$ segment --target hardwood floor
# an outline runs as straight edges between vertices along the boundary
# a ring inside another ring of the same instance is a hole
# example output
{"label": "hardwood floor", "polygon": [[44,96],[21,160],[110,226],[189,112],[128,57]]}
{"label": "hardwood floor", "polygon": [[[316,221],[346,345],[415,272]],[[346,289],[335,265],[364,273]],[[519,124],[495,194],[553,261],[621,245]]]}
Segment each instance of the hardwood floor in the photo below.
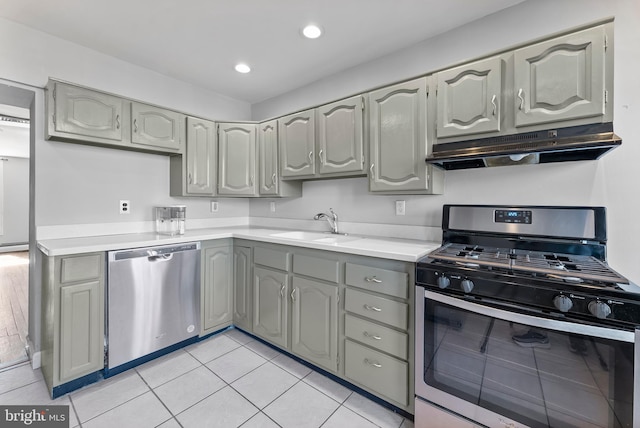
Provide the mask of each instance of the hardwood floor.
{"label": "hardwood floor", "polygon": [[28,265],[29,261],[28,252],[0,253],[0,368],[8,366],[27,359],[27,355],[25,350],[26,338],[28,331]]}

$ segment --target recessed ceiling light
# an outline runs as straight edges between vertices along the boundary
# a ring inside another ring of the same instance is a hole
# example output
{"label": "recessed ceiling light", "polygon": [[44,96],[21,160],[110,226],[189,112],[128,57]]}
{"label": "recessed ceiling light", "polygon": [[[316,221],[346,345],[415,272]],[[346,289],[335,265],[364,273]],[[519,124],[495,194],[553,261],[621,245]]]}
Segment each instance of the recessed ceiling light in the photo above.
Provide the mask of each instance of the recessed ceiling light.
{"label": "recessed ceiling light", "polygon": [[302,32],[304,36],[308,38],[313,39],[320,37],[322,35],[322,31],[321,28],[315,25],[311,24],[303,28]]}
{"label": "recessed ceiling light", "polygon": [[247,65],[243,63],[240,63],[235,66],[235,70],[240,73],[249,73],[251,70],[251,68]]}

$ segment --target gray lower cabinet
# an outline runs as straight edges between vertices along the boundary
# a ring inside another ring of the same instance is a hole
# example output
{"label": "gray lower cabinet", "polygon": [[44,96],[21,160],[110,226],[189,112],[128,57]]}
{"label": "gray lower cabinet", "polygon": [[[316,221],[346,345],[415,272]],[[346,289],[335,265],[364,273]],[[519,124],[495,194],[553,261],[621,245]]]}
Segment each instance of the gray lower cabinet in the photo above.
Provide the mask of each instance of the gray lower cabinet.
{"label": "gray lower cabinet", "polygon": [[170,157],[170,196],[200,196],[211,197],[215,195],[216,190],[217,156],[217,130],[214,122],[192,117],[187,117],[186,123],[187,133],[185,154]]}
{"label": "gray lower cabinet", "polygon": [[264,267],[254,266],[253,273],[254,277],[253,290],[253,333],[275,344],[286,348],[288,345],[288,336],[287,331],[289,315],[288,307],[289,275],[283,272]]}
{"label": "gray lower cabinet", "polygon": [[169,110],[133,101],[131,103],[131,142],[133,146],[141,146],[154,148],[177,153],[183,151],[184,129],[185,115]]}
{"label": "gray lower cabinet", "polygon": [[316,173],[315,150],[315,110],[311,109],[278,119],[279,129],[280,166],[282,177],[287,178],[296,177],[311,177]]}
{"label": "gray lower cabinet", "polygon": [[518,49],[514,53],[515,127],[571,120],[605,115],[606,92],[611,92],[613,80],[612,72],[613,55],[608,52],[606,26],[602,25]]}
{"label": "gray lower cabinet", "polygon": [[47,133],[47,138],[75,139],[108,144],[121,144],[126,133],[122,133],[126,123],[124,115],[127,105],[124,99],[104,93],[55,81],[49,81],[47,88],[47,116],[48,120]]}
{"label": "gray lower cabinet", "polygon": [[427,139],[427,77],[383,88],[369,93],[370,146],[369,187],[370,192],[413,193],[442,193],[443,187],[442,173],[424,162],[430,148],[430,143]]}
{"label": "gray lower cabinet", "polygon": [[206,334],[227,326],[233,322],[233,283],[232,262],[233,252],[231,243],[227,241],[204,241],[201,247],[201,304],[202,334]]}
{"label": "gray lower cabinet", "polygon": [[219,123],[218,128],[218,170],[219,174],[218,183],[218,194],[222,196],[257,196],[256,169],[256,124],[226,123]]}
{"label": "gray lower cabinet", "polygon": [[251,256],[251,247],[234,245],[233,252],[233,324],[238,327],[248,331],[252,330],[252,291]]}
{"label": "gray lower cabinet", "polygon": [[42,272],[43,276],[42,311],[42,372],[50,393],[57,386],[103,369],[104,365],[104,273],[105,255],[101,252],[69,256],[49,257],[43,256]]}
{"label": "gray lower cabinet", "polygon": [[311,362],[332,371],[336,371],[338,364],[338,286],[310,280],[303,278],[293,277],[291,299],[292,303],[291,320],[291,348],[293,352]]}

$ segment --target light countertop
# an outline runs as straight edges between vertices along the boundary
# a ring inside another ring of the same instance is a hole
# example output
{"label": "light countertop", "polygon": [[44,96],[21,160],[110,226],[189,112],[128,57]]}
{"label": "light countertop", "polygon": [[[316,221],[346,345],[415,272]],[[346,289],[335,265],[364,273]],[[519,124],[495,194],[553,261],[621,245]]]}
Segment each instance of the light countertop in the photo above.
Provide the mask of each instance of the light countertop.
{"label": "light countertop", "polygon": [[280,244],[396,260],[414,262],[440,246],[438,242],[355,235],[336,235],[320,232],[307,232],[278,229],[243,227],[225,227],[187,230],[184,235],[169,236],[152,233],[127,234],[44,240],[38,241],[38,248],[48,256],[55,256],[143,247],[175,244],[196,241],[203,241],[227,238],[236,238],[262,242]]}

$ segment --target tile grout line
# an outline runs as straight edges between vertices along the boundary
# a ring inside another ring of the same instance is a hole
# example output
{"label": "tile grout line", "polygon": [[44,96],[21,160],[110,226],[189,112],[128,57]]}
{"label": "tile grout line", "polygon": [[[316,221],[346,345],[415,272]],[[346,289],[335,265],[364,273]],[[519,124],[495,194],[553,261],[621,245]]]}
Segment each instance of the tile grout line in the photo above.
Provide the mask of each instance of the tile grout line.
{"label": "tile grout line", "polygon": [[[171,416],[170,418],[164,421],[158,425],[158,426],[163,424],[172,419],[175,419],[178,424],[182,427],[182,424],[178,421],[176,417],[156,393],[154,389],[150,387],[150,386],[146,381],[141,374],[136,371],[136,373],[144,383],[149,389],[151,392],[162,405],[169,413]],[[191,370],[192,371],[196,369]],[[178,378],[173,378],[176,379]]]}
{"label": "tile grout line", "polygon": [[70,393],[68,397],[71,405],[71,407],[75,415],[78,422],[78,427],[82,428],[82,423],[80,419],[74,404],[71,394]]}

